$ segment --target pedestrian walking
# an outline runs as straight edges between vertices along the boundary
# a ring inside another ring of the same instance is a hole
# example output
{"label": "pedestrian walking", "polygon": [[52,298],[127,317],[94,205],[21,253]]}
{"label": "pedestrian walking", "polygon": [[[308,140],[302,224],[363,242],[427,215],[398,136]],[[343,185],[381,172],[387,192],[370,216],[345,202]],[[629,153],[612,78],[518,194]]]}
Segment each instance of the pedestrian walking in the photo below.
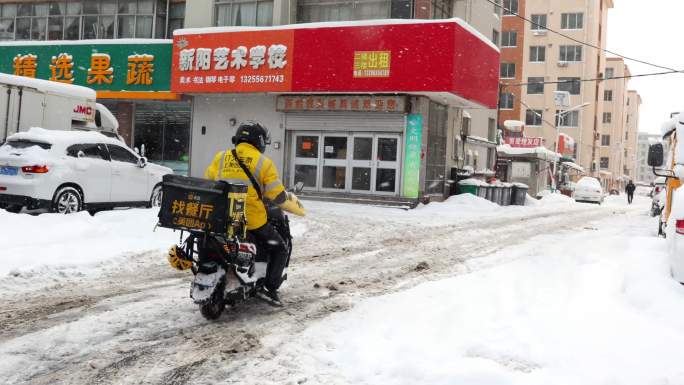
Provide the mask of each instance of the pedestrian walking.
{"label": "pedestrian walking", "polygon": [[636,187],[632,180],[631,179],[627,185],[626,184],[625,190],[627,194],[628,202],[628,204],[632,204],[634,194]]}

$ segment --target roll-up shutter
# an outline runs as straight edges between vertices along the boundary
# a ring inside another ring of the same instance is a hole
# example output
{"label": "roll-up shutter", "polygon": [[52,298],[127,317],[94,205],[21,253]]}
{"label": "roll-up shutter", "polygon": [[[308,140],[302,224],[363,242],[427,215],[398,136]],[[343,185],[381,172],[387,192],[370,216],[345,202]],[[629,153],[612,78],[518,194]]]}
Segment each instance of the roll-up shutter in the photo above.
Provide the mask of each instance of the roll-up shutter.
{"label": "roll-up shutter", "polygon": [[386,132],[403,133],[405,124],[405,114],[379,113],[357,113],[289,113],[285,114],[286,124],[286,130],[309,131],[345,131],[368,132]]}

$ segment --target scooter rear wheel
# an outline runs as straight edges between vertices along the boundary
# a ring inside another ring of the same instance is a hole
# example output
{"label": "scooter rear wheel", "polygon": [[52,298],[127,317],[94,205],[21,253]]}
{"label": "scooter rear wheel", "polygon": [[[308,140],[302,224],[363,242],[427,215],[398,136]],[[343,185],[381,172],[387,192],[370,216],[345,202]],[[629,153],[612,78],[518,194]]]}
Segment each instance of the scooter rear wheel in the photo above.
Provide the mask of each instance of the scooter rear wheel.
{"label": "scooter rear wheel", "polygon": [[218,319],[224,310],[226,305],[224,297],[224,285],[220,284],[215,290],[210,299],[206,303],[199,305],[200,311],[203,317],[209,320],[214,320]]}

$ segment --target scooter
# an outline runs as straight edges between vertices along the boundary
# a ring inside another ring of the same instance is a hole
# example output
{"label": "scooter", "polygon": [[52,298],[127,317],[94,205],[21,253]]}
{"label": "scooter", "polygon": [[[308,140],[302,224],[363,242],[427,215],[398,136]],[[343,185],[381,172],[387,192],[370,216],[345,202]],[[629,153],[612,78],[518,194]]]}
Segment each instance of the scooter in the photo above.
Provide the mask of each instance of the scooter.
{"label": "scooter", "polygon": [[[264,246],[259,244],[246,230],[246,221],[244,213],[247,186],[243,184],[230,184],[172,175],[165,176],[162,188],[162,203],[160,211],[160,226],[181,230],[181,240],[185,232],[190,233],[180,245],[174,245],[169,252],[170,260],[176,258],[178,262],[174,267],[182,269],[189,268],[194,275],[190,290],[190,296],[199,307],[200,312],[206,319],[213,320],[219,318],[227,305],[234,306],[255,296],[264,283],[269,257]],[[283,272],[283,280],[287,280],[287,270],[292,249],[292,237],[290,232],[289,219],[285,212],[276,205],[266,201],[268,221],[280,234],[285,243],[288,256],[286,266]],[[200,221],[179,217],[174,212],[174,204],[177,212],[180,205],[184,207],[187,214],[187,202],[184,206],[179,199],[185,197],[191,202],[200,202]],[[204,204],[206,213],[210,205],[213,209],[206,217],[202,217],[202,202],[214,202]],[[303,189],[303,183],[299,182],[291,192],[298,193]],[[216,209],[223,202],[227,202],[227,208],[220,207]]]}

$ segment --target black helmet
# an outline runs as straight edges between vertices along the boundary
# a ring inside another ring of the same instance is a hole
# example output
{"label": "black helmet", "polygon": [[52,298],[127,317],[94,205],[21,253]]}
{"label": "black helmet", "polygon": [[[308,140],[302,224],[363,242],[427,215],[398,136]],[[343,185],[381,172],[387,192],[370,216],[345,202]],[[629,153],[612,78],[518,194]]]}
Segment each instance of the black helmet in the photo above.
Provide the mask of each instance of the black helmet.
{"label": "black helmet", "polygon": [[247,121],[248,122],[241,123],[237,131],[235,136],[233,136],[232,141],[236,145],[245,142],[250,144],[257,148],[262,154],[265,150],[266,146],[270,144],[270,134],[267,128],[257,122]]}

